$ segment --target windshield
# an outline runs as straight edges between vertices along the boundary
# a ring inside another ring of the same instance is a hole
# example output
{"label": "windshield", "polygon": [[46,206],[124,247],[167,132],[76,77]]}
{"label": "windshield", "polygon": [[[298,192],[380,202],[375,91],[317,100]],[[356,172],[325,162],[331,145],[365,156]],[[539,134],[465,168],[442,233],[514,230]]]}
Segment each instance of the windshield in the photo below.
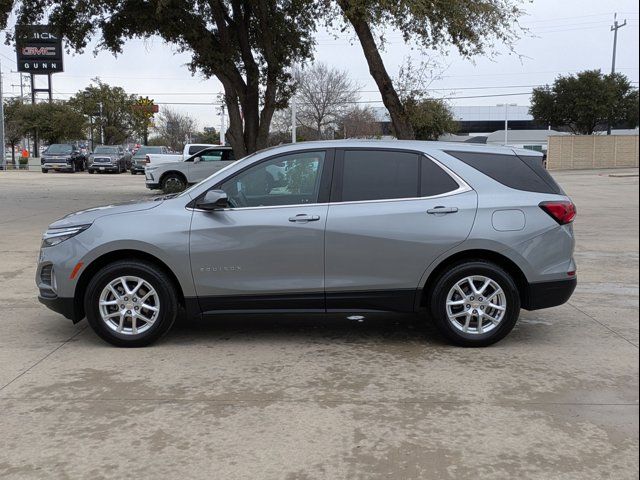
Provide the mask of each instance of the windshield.
{"label": "windshield", "polygon": [[165,147],[159,146],[141,146],[137,151],[135,155],[136,157],[139,156],[143,156],[150,153],[162,153],[162,149]]}
{"label": "windshield", "polygon": [[100,147],[96,147],[94,153],[105,154],[113,154],[118,153],[118,151],[117,147],[107,146],[98,146]]}
{"label": "windshield", "polygon": [[53,144],[48,147],[46,153],[51,154],[64,154],[71,153],[72,151],[72,146],[67,144]]}

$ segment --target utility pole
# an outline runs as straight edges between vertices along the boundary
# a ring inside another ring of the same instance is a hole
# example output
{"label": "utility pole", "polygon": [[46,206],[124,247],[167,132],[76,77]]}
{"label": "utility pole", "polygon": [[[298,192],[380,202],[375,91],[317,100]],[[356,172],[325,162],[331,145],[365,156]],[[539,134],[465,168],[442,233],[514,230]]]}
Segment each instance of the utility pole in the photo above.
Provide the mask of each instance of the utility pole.
{"label": "utility pole", "polygon": [[294,95],[292,98],[291,96],[291,112],[292,134],[292,143],[296,143],[297,130],[296,111],[296,100]]}
{"label": "utility pole", "polygon": [[2,167],[2,171],[6,169],[5,143],[4,117],[4,109],[2,85],[2,73],[1,60],[0,62],[0,145],[2,153],[2,159],[0,163]]}
{"label": "utility pole", "polygon": [[100,127],[100,144],[104,146],[104,130],[103,109],[103,103],[101,100],[99,103]]}
{"label": "utility pole", "polygon": [[[623,27],[627,25],[627,20],[625,19],[623,23],[619,24],[617,17],[617,12],[614,15],[614,25],[611,26],[610,31],[614,31],[613,51],[612,56],[612,60],[611,75],[613,76],[615,73],[616,62],[617,44],[618,30]],[[608,122],[607,135],[611,135],[612,126],[610,122]]]}
{"label": "utility pole", "polygon": [[221,110],[221,127],[219,136],[220,140],[219,142],[223,147],[226,143],[225,134],[226,129],[225,120],[226,122],[225,115],[225,106],[223,103],[220,108]]}

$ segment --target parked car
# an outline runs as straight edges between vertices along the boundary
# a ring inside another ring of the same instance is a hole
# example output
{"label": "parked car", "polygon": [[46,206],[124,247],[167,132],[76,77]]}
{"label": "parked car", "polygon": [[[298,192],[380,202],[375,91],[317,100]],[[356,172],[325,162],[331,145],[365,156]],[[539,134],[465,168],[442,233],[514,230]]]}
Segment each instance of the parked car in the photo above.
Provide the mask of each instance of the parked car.
{"label": "parked car", "polygon": [[[460,145],[414,141],[370,142],[348,140],[287,145],[263,151],[231,164],[183,193],[140,202],[90,209],[67,216],[50,225],[43,238],[36,276],[41,302],[76,322],[86,316],[96,334],[117,346],[146,346],[170,330],[180,308],[187,316],[208,317],[231,312],[293,312],[417,312],[432,320],[448,340],[461,346],[487,346],[505,337],[515,325],[521,308],[533,310],[566,303],[577,285],[572,222],[576,213],[575,205],[539,162],[539,154],[503,147]],[[275,185],[269,170],[273,165],[285,174]]]}
{"label": "parked car", "polygon": [[141,146],[135,150],[132,157],[132,161],[131,174],[144,173],[144,170],[147,163],[147,154],[169,154],[170,152],[169,148],[165,146]]}
{"label": "parked car", "polygon": [[235,161],[235,157],[231,147],[217,146],[202,150],[183,161],[166,163],[158,165],[151,163],[145,168],[146,186],[150,189],[161,189],[166,193],[172,193],[184,190],[187,186],[198,182]]}
{"label": "parked car", "polygon": [[231,148],[218,145],[206,144],[188,144],[184,146],[182,153],[176,153],[160,154],[152,152],[148,152],[146,159],[146,166],[155,166],[166,163],[180,162],[185,160],[205,149],[213,147],[218,148]]}
{"label": "parked car", "polygon": [[78,146],[73,144],[51,144],[42,152],[41,159],[41,165],[42,173],[46,173],[50,170],[61,171],[65,171],[73,173],[77,171],[84,171],[86,168],[87,159]]}
{"label": "parked car", "polygon": [[131,166],[131,155],[125,150],[123,146],[117,145],[102,145],[96,147],[93,153],[89,156],[88,163],[88,170],[90,174],[101,172],[112,172],[119,173],[126,172]]}

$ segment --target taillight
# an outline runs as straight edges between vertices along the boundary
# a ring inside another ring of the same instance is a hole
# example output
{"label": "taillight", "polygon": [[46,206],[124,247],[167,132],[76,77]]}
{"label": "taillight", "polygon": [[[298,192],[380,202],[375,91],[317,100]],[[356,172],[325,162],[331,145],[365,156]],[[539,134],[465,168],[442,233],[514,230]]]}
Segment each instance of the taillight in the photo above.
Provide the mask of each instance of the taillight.
{"label": "taillight", "polygon": [[542,209],[561,225],[564,225],[570,223],[575,219],[577,212],[575,205],[570,201],[547,201],[539,204]]}
{"label": "taillight", "polygon": [[145,163],[148,164],[150,163],[150,159],[149,155],[146,155],[145,158]]}

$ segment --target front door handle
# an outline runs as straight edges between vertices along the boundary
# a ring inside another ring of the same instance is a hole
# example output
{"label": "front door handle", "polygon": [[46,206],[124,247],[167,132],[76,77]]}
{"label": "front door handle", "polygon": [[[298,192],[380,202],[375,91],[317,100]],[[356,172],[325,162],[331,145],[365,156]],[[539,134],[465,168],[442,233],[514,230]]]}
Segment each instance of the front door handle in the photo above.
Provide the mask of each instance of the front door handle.
{"label": "front door handle", "polygon": [[314,221],[318,221],[320,220],[320,216],[316,215],[299,214],[297,215],[289,218],[289,222],[301,223],[305,223]]}
{"label": "front door handle", "polygon": [[450,207],[438,206],[428,210],[427,211],[428,214],[446,214],[457,213],[459,208],[455,207]]}

